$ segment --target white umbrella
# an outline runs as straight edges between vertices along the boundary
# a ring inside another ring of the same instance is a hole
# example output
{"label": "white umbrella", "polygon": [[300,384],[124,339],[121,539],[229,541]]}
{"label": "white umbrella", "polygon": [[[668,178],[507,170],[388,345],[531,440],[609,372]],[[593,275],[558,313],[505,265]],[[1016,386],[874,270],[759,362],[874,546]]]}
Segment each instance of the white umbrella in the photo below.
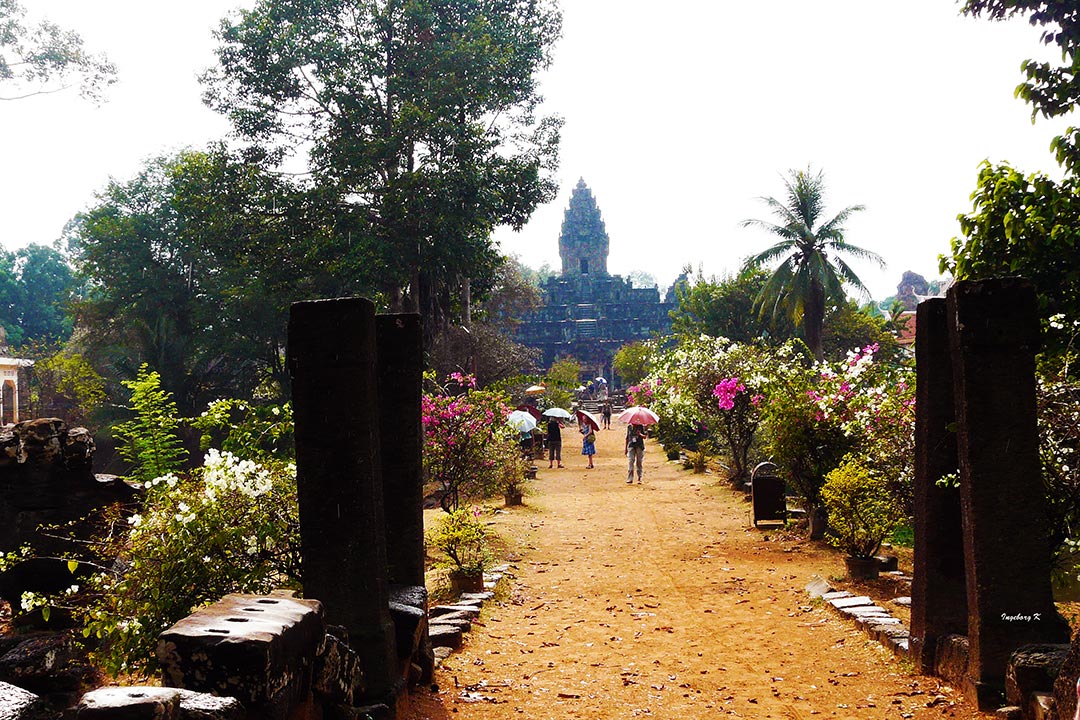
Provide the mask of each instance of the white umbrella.
{"label": "white umbrella", "polygon": [[590,425],[595,430],[599,430],[601,426],[600,420],[593,414],[583,410],[579,409],[577,411],[578,421],[579,425]]}
{"label": "white umbrella", "polygon": [[573,416],[568,411],[558,407],[554,407],[546,410],[542,413],[545,416],[565,419],[569,419]]}
{"label": "white umbrella", "polygon": [[604,377],[596,377],[595,382],[604,384],[608,383]]}
{"label": "white umbrella", "polygon": [[537,425],[536,419],[528,412],[519,410],[515,410],[507,415],[507,423],[516,430],[523,433],[531,432]]}
{"label": "white umbrella", "polygon": [[525,388],[525,394],[530,396],[535,395],[540,395],[546,393],[546,387],[539,385],[533,385]]}

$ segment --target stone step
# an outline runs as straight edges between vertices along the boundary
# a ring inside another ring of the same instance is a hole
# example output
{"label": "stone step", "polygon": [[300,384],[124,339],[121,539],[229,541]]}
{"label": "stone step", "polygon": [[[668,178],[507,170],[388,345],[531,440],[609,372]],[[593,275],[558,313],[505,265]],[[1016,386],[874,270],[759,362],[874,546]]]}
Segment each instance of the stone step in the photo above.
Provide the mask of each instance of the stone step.
{"label": "stone step", "polygon": [[456,649],[461,647],[463,639],[461,629],[452,625],[447,625],[431,624],[429,627],[429,634],[433,648],[445,647]]}
{"label": "stone step", "polygon": [[429,618],[433,619],[443,615],[447,615],[453,613],[462,613],[468,616],[470,619],[478,617],[480,613],[480,606],[469,604],[456,604],[452,605],[443,605],[435,606],[429,609]]}

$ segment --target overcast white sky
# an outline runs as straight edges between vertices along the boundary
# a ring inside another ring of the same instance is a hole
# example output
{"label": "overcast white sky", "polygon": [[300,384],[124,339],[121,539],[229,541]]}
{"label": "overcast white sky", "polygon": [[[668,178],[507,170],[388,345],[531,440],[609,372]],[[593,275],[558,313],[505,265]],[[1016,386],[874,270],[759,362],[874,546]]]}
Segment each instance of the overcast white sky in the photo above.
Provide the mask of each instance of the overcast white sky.
{"label": "overcast white sky", "polygon": [[[744,257],[767,246],[770,236],[738,225],[745,218],[770,219],[759,196],[782,196],[785,172],[810,165],[825,172],[830,211],[858,203],[868,208],[849,222],[848,242],[876,251],[889,262],[884,272],[856,262],[855,268],[878,300],[892,294],[903,270],[937,278],[937,259],[958,231],[955,215],[968,210],[980,161],[1007,161],[1026,171],[1058,172],[1047,146],[1064,124],[1031,123],[1029,108],[1013,96],[1022,60],[1041,52],[1037,30],[1023,22],[997,23],[960,17],[953,0],[758,0],[744,4],[703,0],[563,0],[564,33],[542,85],[549,110],[564,116],[559,197],[537,211],[523,233],[497,232],[502,248],[532,266],[559,266],[557,237],[572,186],[583,176],[599,203],[611,241],[610,272],[648,271],[666,288],[686,263],[718,276],[734,271]],[[0,239],[7,248],[52,243],[73,215],[88,206],[110,177],[128,180],[146,158],[225,136],[228,124],[201,104],[197,75],[213,61],[211,31],[228,10],[251,1],[27,0],[32,19],[44,17],[81,33],[90,48],[105,51],[119,68],[119,79],[100,108],[84,102],[73,92],[0,104]]]}

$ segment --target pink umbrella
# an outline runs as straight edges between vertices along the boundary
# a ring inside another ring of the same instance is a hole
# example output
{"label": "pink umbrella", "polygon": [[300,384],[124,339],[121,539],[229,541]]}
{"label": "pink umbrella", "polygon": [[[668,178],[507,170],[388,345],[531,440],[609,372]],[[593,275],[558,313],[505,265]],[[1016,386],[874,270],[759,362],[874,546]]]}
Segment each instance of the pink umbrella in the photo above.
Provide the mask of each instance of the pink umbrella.
{"label": "pink umbrella", "polygon": [[620,421],[628,424],[645,425],[656,424],[659,420],[657,414],[647,408],[639,406],[631,406],[620,413],[617,418]]}

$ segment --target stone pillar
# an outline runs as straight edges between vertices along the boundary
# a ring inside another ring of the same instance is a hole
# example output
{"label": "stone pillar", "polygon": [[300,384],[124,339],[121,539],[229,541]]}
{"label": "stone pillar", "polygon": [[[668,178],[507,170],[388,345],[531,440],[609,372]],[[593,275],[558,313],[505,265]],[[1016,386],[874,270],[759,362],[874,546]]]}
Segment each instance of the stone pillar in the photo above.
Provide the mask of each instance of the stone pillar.
{"label": "stone pillar", "polygon": [[1039,342],[1035,292],[1029,282],[1013,278],[958,282],[948,291],[947,306],[958,431],[958,451],[963,515],[968,609],[969,666],[965,693],[983,709],[995,707],[1003,692],[1008,656],[1022,644],[1069,641],[1068,625],[1056,612],[1051,592],[1049,551],[1042,530],[1045,518],[1045,493],[1041,480],[1036,414],[1034,357]]}
{"label": "stone pillar", "polygon": [[938,487],[939,478],[958,471],[952,372],[945,298],[933,298],[923,302],[917,307],[915,348],[917,378],[916,397],[914,492],[915,521],[914,564],[911,613],[911,656],[920,672],[934,675],[937,640],[948,635],[966,635],[968,614],[965,579],[963,527],[959,487]]}
{"label": "stone pillar", "polygon": [[423,353],[420,314],[395,314],[376,316],[376,337],[378,350],[377,377],[379,392],[379,414],[388,573],[389,583],[397,585],[424,586],[424,550],[421,399],[422,393]]}
{"label": "stone pillar", "polygon": [[373,303],[361,297],[294,303],[291,308],[288,332],[288,363],[292,378],[304,595],[324,603],[328,623],[346,627],[350,644],[361,657],[370,698],[381,699],[395,693],[394,627],[390,618],[383,509],[378,400],[376,381],[376,323]]}

